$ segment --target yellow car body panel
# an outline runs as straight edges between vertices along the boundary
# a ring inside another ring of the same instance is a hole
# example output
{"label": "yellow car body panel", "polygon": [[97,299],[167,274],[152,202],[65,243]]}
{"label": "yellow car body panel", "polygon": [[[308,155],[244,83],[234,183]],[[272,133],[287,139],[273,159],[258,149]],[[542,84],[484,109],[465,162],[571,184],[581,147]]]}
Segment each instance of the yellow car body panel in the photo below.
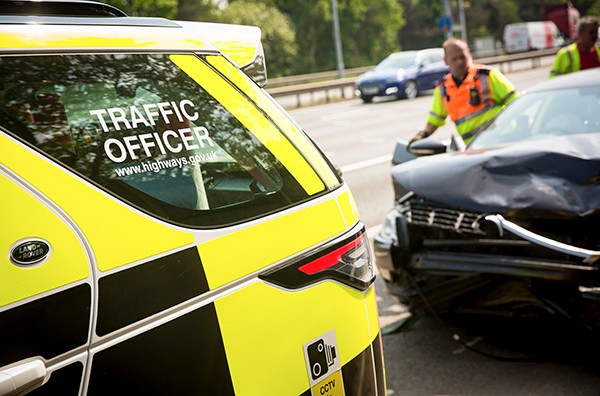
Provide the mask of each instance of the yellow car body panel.
{"label": "yellow car body panel", "polygon": [[154,50],[167,49],[171,50],[178,49],[193,51],[209,49],[214,51],[214,47],[190,32],[180,28],[168,28],[168,35],[164,28],[158,29],[154,27],[141,27],[134,29],[128,27],[110,26],[94,26],[94,33],[75,25],[36,25],[34,30],[31,26],[15,25],[4,25],[0,31],[0,40],[3,49],[10,49],[14,50],[21,49],[35,50],[52,49],[74,49],[78,48],[85,49],[135,49]]}
{"label": "yellow car body panel", "polygon": [[[334,329],[337,340],[339,353],[342,365],[346,364],[364,350],[361,346],[370,344],[378,333],[371,333],[365,312],[365,298],[371,301],[375,300],[372,292],[367,298],[363,293],[351,290],[333,282],[325,282],[305,290],[300,290],[292,293],[257,283],[219,299],[216,304],[217,313],[220,323],[227,355],[231,358],[230,363],[235,391],[245,395],[274,395],[285,389],[285,394],[300,394],[310,387],[302,347],[308,340]],[[328,305],[319,303],[333,300],[340,301],[339,309],[331,310]],[[264,305],[265,309],[258,313],[251,308],[259,304]],[[285,326],[281,324],[302,322],[302,326]],[[259,378],[254,374],[256,371],[270,374]],[[253,370],[248,370],[247,361],[253,361]],[[370,317],[377,319],[376,312],[369,312]],[[315,301],[315,304],[306,304],[307,301]],[[241,332],[240,323],[245,323]],[[261,359],[253,359],[259,355]]]}
{"label": "yellow car body panel", "polygon": [[282,128],[282,132],[290,139],[297,149],[301,151],[323,179],[328,187],[332,188],[338,184],[338,180],[330,167],[324,160],[322,155],[307,141],[306,136],[301,133],[288,116],[284,114],[280,107],[276,106],[272,101],[267,99],[262,91],[259,91],[258,87],[242,75],[236,72],[232,65],[226,61],[221,57],[212,56],[207,58],[208,62],[215,67],[231,81],[238,86],[265,110],[268,116],[274,120]]}
{"label": "yellow car body panel", "polygon": [[342,194],[338,197],[338,201],[340,205],[343,214],[344,214],[346,221],[349,225],[353,224],[359,220],[359,213],[354,199],[349,191]]}
{"label": "yellow car body panel", "polygon": [[[203,26],[156,19],[134,22],[128,18],[91,18],[55,17],[46,25],[42,16],[35,24],[0,21],[0,94],[0,177],[1,203],[0,264],[0,390],[14,368],[39,368],[29,386],[53,394],[129,394],[300,395],[321,394],[323,380],[337,383],[336,394],[386,395],[373,266],[365,230],[350,190],[315,144],[272,98],[242,71],[257,58],[257,28],[226,31],[228,25],[216,24]],[[40,253],[40,262],[17,262],[20,242],[48,243],[49,249]],[[24,119],[12,100],[25,98],[32,117]],[[329,364],[326,377],[314,371],[315,364]],[[200,149],[198,142],[211,142],[212,157]],[[57,113],[65,123],[38,121]],[[179,123],[168,117],[179,104]],[[70,136],[70,145],[61,145],[61,134]],[[42,107],[55,98],[62,106]],[[334,353],[326,357],[319,342]],[[110,150],[122,147],[123,159]],[[196,205],[204,193],[204,205]]]}
{"label": "yellow car body panel", "polygon": [[176,21],[176,23],[197,33],[203,39],[209,42],[230,58],[233,62],[241,68],[250,64],[257,57],[259,48],[261,45],[261,30],[256,26],[239,25],[203,22]]}
{"label": "yellow car body panel", "polygon": [[10,242],[15,240],[19,242],[33,238],[48,241],[55,241],[52,247],[54,254],[46,261],[31,267],[16,266],[9,262],[9,255],[1,255],[0,260],[0,265],[2,277],[2,290],[0,294],[0,307],[54,289],[85,279],[89,276],[90,270],[88,258],[80,240],[78,240],[64,219],[29,193],[0,173],[0,220],[2,235],[0,242],[0,248],[3,253],[11,250]]}
{"label": "yellow car body panel", "polygon": [[196,58],[188,55],[174,55],[170,57],[176,64],[220,102],[246,126],[259,139],[276,155],[301,184],[307,193],[311,195],[323,190],[323,183],[314,170],[307,162],[272,125],[256,107],[244,106],[245,101],[240,97],[240,93],[217,77],[214,72]]}
{"label": "yellow car body panel", "polygon": [[[251,273],[285,258],[296,254],[342,233],[347,227],[335,201],[330,200],[288,214],[284,214],[234,233],[229,234],[199,245],[200,254],[203,260],[205,270],[211,289],[217,288],[236,279]],[[289,237],[289,230],[293,230],[294,238]],[[222,270],[228,268],[227,272]]]}
{"label": "yellow car body panel", "polygon": [[[0,134],[0,157],[3,163],[24,179],[35,185],[40,192],[52,198],[55,204],[65,211],[83,231],[93,250],[98,267],[102,271],[106,271],[191,244],[194,240],[193,235],[188,232],[176,230],[171,227],[166,227],[154,220],[118,202],[113,198],[66,172],[61,168],[38,155],[34,155],[28,150]],[[106,222],[107,215],[119,219],[120,225],[116,228],[114,223]]]}

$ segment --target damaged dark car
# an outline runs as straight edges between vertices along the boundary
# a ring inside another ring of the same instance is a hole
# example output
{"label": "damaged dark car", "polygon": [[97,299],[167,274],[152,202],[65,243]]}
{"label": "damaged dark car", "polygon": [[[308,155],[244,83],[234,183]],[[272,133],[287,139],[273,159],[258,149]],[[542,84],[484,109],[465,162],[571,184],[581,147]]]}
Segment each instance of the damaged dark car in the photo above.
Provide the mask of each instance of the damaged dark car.
{"label": "damaged dark car", "polygon": [[376,263],[389,291],[412,311],[463,312],[512,318],[527,317],[552,317],[574,322],[592,330],[600,329],[600,69],[593,69],[544,81],[514,101],[498,116],[482,129],[464,150],[449,151],[432,137],[411,144],[408,148],[400,141],[394,158],[402,157],[391,170],[396,204],[388,214],[384,225],[374,239]]}

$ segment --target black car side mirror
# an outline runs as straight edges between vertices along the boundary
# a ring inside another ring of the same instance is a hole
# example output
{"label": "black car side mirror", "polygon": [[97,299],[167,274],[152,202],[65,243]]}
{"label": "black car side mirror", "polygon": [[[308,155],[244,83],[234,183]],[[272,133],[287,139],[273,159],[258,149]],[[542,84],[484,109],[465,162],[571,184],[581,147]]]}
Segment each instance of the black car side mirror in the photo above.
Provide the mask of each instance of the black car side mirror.
{"label": "black car side mirror", "polygon": [[409,143],[408,140],[398,139],[395,146],[392,158],[392,165],[396,165],[415,159],[416,157],[408,151],[408,147]]}
{"label": "black car side mirror", "polygon": [[434,138],[426,138],[410,143],[406,148],[409,153],[415,156],[425,156],[438,154],[445,153],[448,149],[447,145]]}
{"label": "black car side mirror", "polygon": [[392,165],[397,165],[414,159],[420,156],[424,156],[438,154],[448,151],[448,144],[441,142],[435,138],[429,137],[431,138],[426,138],[410,143],[406,140],[398,139],[395,146],[392,158]]}

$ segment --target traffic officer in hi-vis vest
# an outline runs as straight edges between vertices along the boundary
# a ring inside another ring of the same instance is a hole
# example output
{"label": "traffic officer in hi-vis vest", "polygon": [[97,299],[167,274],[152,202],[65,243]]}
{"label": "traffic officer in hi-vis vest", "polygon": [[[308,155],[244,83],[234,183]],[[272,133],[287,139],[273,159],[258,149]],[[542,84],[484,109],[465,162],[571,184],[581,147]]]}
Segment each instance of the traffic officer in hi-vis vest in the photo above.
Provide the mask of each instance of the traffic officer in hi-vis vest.
{"label": "traffic officer in hi-vis vest", "polygon": [[552,65],[548,78],[592,68],[600,67],[600,45],[597,44],[599,33],[600,20],[594,16],[586,15],[579,21],[577,30],[578,32],[576,42],[560,49],[557,53]]}
{"label": "traffic officer in hi-vis vest", "polygon": [[436,87],[434,93],[434,98],[425,128],[417,133],[410,141],[411,143],[415,141],[429,136],[441,126],[443,126],[448,115],[455,124],[457,131],[460,136],[457,140],[467,145],[476,134],[481,126],[494,117],[511,101],[519,95],[514,86],[499,70],[483,65],[474,64],[467,43],[457,38],[450,38],[443,43],[445,54],[444,59],[450,70]]}

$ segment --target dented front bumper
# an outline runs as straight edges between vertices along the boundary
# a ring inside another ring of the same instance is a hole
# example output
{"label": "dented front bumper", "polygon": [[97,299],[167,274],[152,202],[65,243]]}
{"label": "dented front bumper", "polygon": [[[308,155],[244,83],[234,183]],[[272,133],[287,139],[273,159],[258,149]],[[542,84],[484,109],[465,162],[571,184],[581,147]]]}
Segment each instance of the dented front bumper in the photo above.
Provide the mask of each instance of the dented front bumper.
{"label": "dented front bumper", "polygon": [[[495,236],[477,235],[467,238],[435,238],[417,229],[406,215],[394,207],[387,215],[383,226],[374,239],[374,253],[377,266],[383,278],[389,282],[393,282],[398,271],[405,270],[450,275],[466,275],[491,274],[515,277],[536,278],[557,281],[575,282],[588,287],[600,285],[600,251],[586,249],[556,241],[528,230],[498,215],[487,215],[482,219],[497,228]],[[518,252],[522,254],[510,254],[506,252]]]}

